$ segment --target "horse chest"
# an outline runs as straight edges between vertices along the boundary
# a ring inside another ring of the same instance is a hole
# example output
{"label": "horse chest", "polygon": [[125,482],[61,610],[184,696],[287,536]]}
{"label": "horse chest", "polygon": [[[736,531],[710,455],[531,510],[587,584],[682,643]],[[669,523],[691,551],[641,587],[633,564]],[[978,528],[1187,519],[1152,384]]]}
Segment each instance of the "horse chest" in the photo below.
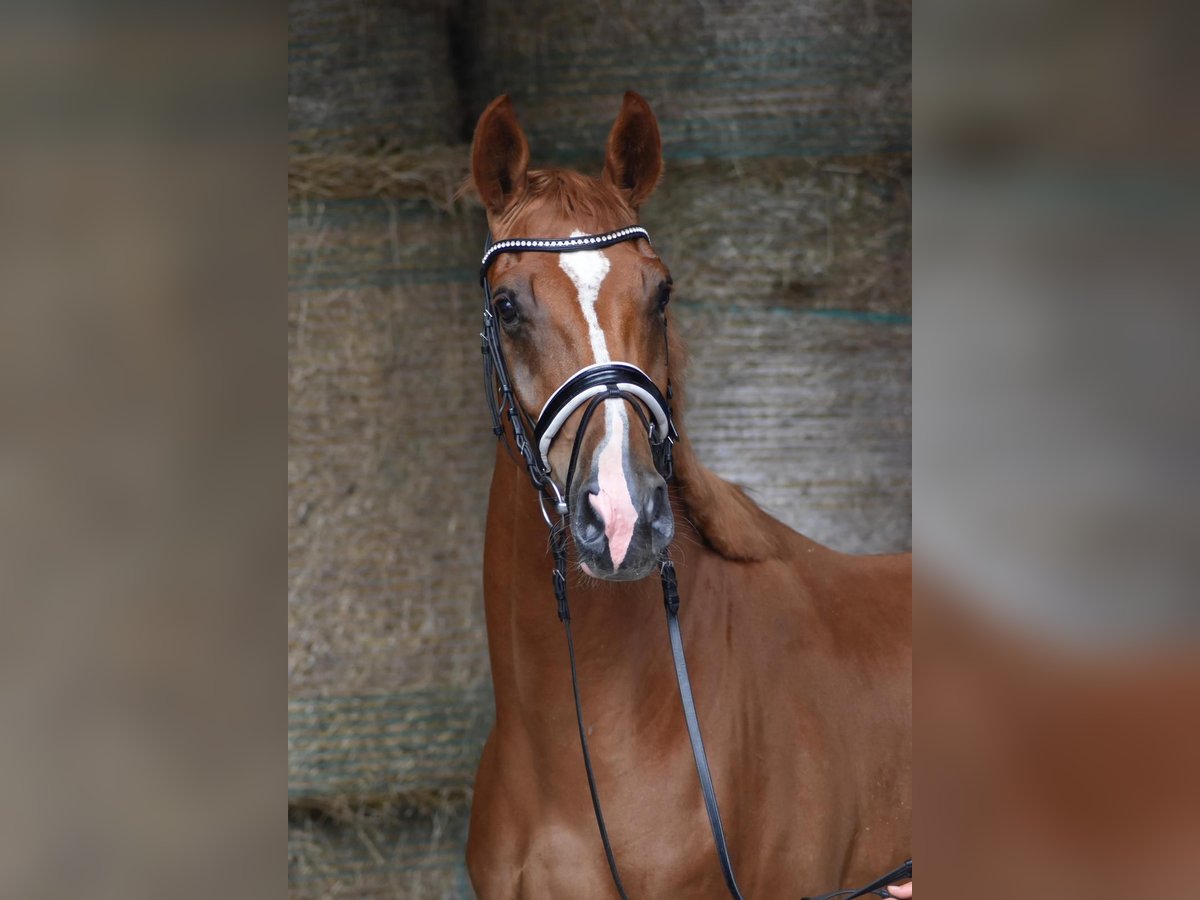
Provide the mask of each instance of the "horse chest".
{"label": "horse chest", "polygon": [[[498,898],[610,898],[615,896],[598,833],[577,757],[569,758],[560,780],[552,773],[505,765],[503,755],[494,751],[494,736],[480,769],[472,817],[468,863],[477,894],[483,900]],[[695,774],[688,760],[670,752],[661,758],[648,753],[638,766],[619,777],[607,766],[598,767],[597,775],[613,847],[630,897],[726,897],[710,844],[704,812],[695,795]]]}

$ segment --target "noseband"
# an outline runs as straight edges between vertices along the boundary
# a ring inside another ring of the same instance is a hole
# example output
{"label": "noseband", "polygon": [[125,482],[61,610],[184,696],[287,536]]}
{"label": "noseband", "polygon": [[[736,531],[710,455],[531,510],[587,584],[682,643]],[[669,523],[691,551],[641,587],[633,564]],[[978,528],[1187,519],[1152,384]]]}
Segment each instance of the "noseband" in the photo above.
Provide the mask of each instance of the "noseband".
{"label": "noseband", "polygon": [[[549,239],[512,238],[493,243],[489,236],[479,273],[484,295],[483,326],[481,337],[485,391],[496,438],[504,439],[503,415],[509,418],[514,444],[539,495],[542,513],[550,529],[550,543],[554,557],[553,584],[559,616],[565,628],[578,730],[593,807],[613,882],[622,900],[627,900],[602,813],[583,722],[566,585],[567,523],[570,512],[569,495],[585,431],[598,405],[609,399],[627,400],[648,432],[655,467],[666,482],[673,476],[672,447],[679,437],[672,419],[667,319],[665,310],[662,317],[668,377],[665,395],[639,367],[623,361],[590,365],[573,374],[553,392],[534,421],[517,401],[503,351],[487,273],[492,263],[503,253],[539,252],[562,253],[597,250],[626,241],[650,238],[647,230],[636,225],[601,234]],[[678,618],[680,602],[675,569],[666,549],[659,560],[670,642],[687,729],[717,854],[728,891],[735,900],[743,900],[732,868],[690,684]],[[554,440],[570,417],[581,408],[585,409],[574,438],[567,474],[561,490],[554,480],[549,455]],[[910,861],[858,891],[837,891],[813,900],[824,900],[849,893],[849,900],[870,893],[888,896],[883,886],[912,875]],[[550,502],[558,520],[546,509]]]}

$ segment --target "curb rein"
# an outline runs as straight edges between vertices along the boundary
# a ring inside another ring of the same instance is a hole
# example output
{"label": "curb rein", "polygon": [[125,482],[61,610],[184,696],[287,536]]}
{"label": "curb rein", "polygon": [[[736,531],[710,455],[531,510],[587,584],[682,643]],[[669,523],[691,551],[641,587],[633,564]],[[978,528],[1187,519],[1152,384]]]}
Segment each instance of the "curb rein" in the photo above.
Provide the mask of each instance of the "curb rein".
{"label": "curb rein", "polygon": [[[645,372],[627,363],[596,364],[580,370],[555,390],[535,421],[530,418],[516,399],[501,343],[486,272],[501,253],[528,252],[558,253],[597,250],[625,241],[650,238],[647,230],[637,225],[600,234],[558,239],[508,239],[495,242],[488,236],[480,271],[484,303],[481,345],[485,391],[495,437],[504,440],[503,415],[508,415],[515,446],[539,495],[539,505],[550,532],[550,545],[554,559],[553,586],[559,619],[563,623],[567,643],[577,724],[592,804],[612,879],[622,900],[627,900],[601,809],[583,721],[566,583],[569,494],[584,434],[598,405],[609,399],[627,400],[648,432],[655,466],[666,482],[673,476],[672,446],[679,438],[672,419],[667,320],[665,309],[662,316],[669,377],[665,397]],[[674,666],[691,747],[717,854],[728,891],[735,900],[743,900],[733,872],[688,675],[678,617],[680,602],[676,572],[667,549],[659,557],[663,595]],[[552,441],[568,418],[580,407],[586,407],[575,437],[564,487],[561,492],[552,477],[548,455]],[[912,876],[911,860],[862,889],[837,891],[811,900],[827,900],[849,893],[849,900],[871,893],[888,896],[884,885]],[[546,504],[550,503],[557,518],[553,520]]]}

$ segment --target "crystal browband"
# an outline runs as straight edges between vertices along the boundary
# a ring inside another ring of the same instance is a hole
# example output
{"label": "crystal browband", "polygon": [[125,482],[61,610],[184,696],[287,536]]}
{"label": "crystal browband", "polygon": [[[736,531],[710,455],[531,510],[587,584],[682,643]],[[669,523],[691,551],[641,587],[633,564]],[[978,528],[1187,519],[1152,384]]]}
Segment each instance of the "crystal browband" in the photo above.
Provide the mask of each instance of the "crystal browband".
{"label": "crystal browband", "polygon": [[481,282],[486,278],[486,274],[495,257],[504,252],[568,252],[601,249],[628,240],[639,238],[650,240],[647,230],[640,226],[632,226],[600,234],[566,238],[540,239],[518,238],[499,241],[489,245],[482,259],[480,274]]}

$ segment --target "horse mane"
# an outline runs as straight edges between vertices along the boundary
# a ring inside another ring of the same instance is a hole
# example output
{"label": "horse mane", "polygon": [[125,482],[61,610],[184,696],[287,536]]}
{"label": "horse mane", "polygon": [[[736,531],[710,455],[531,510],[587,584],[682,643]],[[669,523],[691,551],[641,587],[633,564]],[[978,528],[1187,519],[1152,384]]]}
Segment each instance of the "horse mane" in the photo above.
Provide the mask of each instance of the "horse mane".
{"label": "horse mane", "polygon": [[[686,346],[675,329],[671,336],[671,369],[676,425],[681,437],[674,449],[675,481],[688,518],[707,545],[728,560],[755,561],[776,557],[783,551],[777,523],[748,496],[742,488],[723,479],[702,464],[695,453],[682,422],[685,405],[684,376],[687,359]],[[495,223],[496,232],[505,236],[521,234],[535,214],[546,213],[598,233],[637,224],[637,214],[617,192],[598,180],[566,168],[548,168],[528,171],[525,191]],[[470,177],[458,190],[458,196],[473,192]]]}

